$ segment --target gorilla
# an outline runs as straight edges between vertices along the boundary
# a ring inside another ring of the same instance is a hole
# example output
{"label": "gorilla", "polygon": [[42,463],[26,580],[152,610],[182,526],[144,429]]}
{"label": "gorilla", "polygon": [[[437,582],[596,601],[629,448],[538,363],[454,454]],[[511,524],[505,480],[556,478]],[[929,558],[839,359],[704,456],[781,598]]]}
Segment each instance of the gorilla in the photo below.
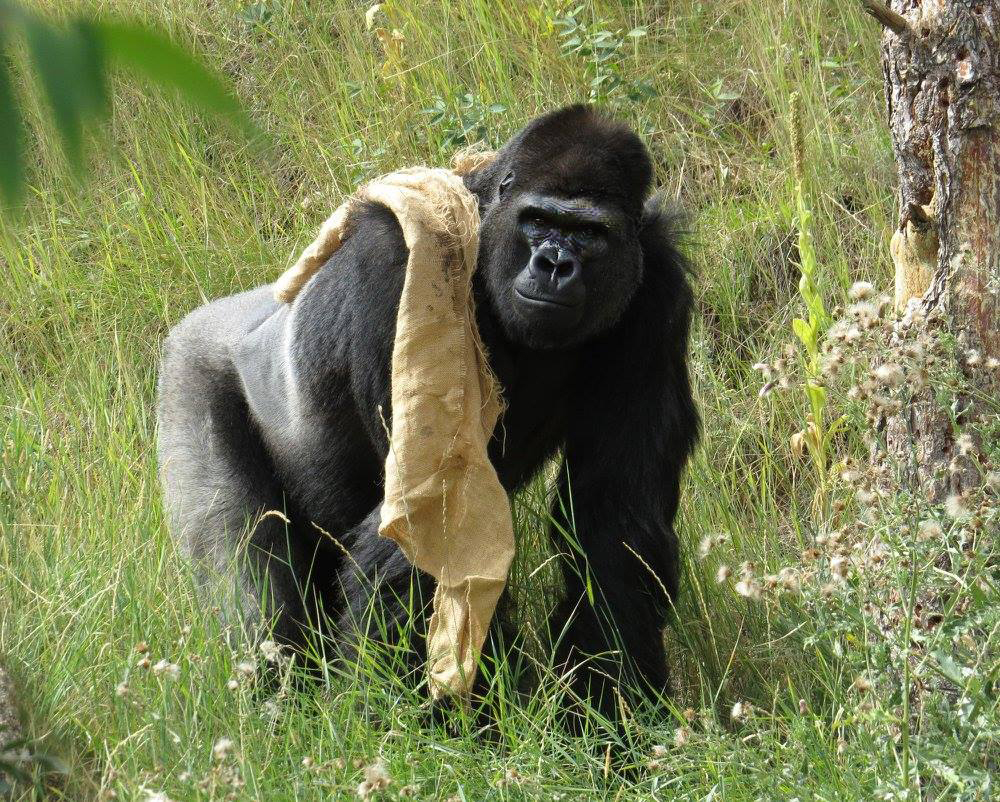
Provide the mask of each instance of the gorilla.
{"label": "gorilla", "polygon": [[[481,206],[480,254],[473,284],[478,329],[507,406],[490,443],[490,458],[507,492],[519,490],[558,454],[561,462],[549,519],[550,535],[562,559],[563,597],[550,622],[556,666],[571,671],[572,690],[612,716],[619,707],[614,687],[653,701],[668,685],[662,632],[678,585],[678,543],[673,529],[682,472],[698,436],[699,421],[688,381],[687,353],[692,294],[674,220],[650,194],[653,165],[638,135],[587,106],[573,105],[534,119],[502,148],[496,160],[463,179]],[[415,619],[415,653],[429,603],[433,579],[413,569],[395,543],[378,536],[384,465],[388,447],[391,353],[408,252],[396,218],[385,206],[367,202],[354,207],[347,240],[288,306],[275,301],[269,284],[197,308],[172,329],[164,345],[158,392],[158,454],[169,528],[206,579],[228,583],[235,572],[233,620],[273,623],[275,638],[300,650],[315,630],[343,651],[362,634],[390,641]],[[381,627],[365,613],[379,607]],[[503,626],[502,599],[494,626]]]}

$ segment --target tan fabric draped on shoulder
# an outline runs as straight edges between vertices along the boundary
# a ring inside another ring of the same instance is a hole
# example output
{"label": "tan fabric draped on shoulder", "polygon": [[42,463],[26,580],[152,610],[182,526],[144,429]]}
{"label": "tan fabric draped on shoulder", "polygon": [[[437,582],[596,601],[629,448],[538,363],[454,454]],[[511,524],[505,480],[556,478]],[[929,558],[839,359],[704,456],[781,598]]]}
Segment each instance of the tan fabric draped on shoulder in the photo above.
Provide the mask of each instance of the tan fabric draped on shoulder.
{"label": "tan fabric draped on shoulder", "polygon": [[480,223],[477,200],[454,171],[431,168],[414,168],[393,172],[362,187],[323,224],[318,237],[275,285],[277,298],[290,303],[310,278],[342,243],[351,201],[355,198],[381,202],[397,216],[409,252],[393,347],[391,387],[392,428],[385,470],[385,491],[379,533],[397,542],[413,565],[438,579],[427,640],[430,687],[433,697],[468,695],[487,630],[514,556],[514,537],[508,498],[490,462],[486,449],[501,410],[501,397],[476,328],[471,280],[477,261]]}

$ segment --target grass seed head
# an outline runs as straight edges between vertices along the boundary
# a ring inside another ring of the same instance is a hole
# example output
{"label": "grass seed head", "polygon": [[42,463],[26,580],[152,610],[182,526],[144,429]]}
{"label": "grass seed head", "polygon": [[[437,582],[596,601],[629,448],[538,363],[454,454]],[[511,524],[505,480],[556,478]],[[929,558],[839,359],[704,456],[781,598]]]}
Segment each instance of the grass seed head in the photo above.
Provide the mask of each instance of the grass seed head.
{"label": "grass seed head", "polygon": [[681,726],[675,731],[674,740],[674,745],[679,748],[683,747],[690,741],[691,732],[689,728]]}
{"label": "grass seed head", "polygon": [[875,372],[876,379],[882,384],[888,387],[897,387],[904,383],[905,378],[905,374],[902,368],[898,364],[892,363],[884,363],[877,368]]}
{"label": "grass seed head", "polygon": [[731,720],[737,723],[741,722],[748,718],[752,711],[752,706],[748,703],[744,701],[737,701],[732,707],[730,713]]}
{"label": "grass seed head", "polygon": [[376,793],[386,789],[392,782],[391,778],[381,760],[366,767],[364,771],[365,779],[357,786],[357,794],[359,798],[366,799]]}
{"label": "grass seed head", "polygon": [[953,494],[948,496],[945,502],[945,510],[949,517],[957,520],[965,518],[969,515],[969,511],[962,496],[957,494]]}
{"label": "grass seed head", "polygon": [[839,555],[831,558],[830,563],[830,567],[831,573],[837,580],[841,581],[846,580],[848,572],[849,565],[847,557]]}
{"label": "grass seed head", "polygon": [[918,527],[917,538],[921,541],[939,541],[943,536],[943,530],[941,526],[938,522],[931,520],[925,520],[920,523]]}
{"label": "grass seed head", "polygon": [[273,663],[278,662],[280,655],[280,646],[272,640],[264,640],[259,645],[260,652],[267,661]]}

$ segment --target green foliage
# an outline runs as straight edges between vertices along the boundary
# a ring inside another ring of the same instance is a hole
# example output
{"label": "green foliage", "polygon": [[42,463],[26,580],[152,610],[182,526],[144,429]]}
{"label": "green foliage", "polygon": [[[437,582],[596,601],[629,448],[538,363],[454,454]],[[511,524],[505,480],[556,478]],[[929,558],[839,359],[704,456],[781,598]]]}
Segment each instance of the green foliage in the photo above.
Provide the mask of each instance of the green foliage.
{"label": "green foliage", "polygon": [[566,56],[576,57],[584,61],[589,79],[588,99],[594,103],[602,103],[614,106],[625,100],[636,103],[656,97],[657,91],[649,82],[628,76],[622,64],[623,54],[630,41],[647,36],[646,27],[636,26],[626,33],[609,25],[607,20],[599,18],[589,22],[584,18],[589,12],[587,5],[578,5],[554,17],[553,22],[558,31],[560,51]]}
{"label": "green foliage", "polygon": [[507,107],[500,103],[484,103],[476,94],[466,91],[459,91],[450,102],[440,96],[435,96],[431,104],[422,110],[427,116],[429,125],[435,128],[441,137],[441,147],[448,153],[459,147],[480,142],[488,142],[495,146],[500,144],[493,133],[494,129],[494,118],[507,112]]}
{"label": "green foliage", "polygon": [[23,196],[26,161],[22,117],[9,75],[12,62],[3,56],[4,45],[9,45],[13,33],[20,32],[28,45],[28,62],[38,77],[38,83],[47,102],[68,163],[77,175],[84,167],[84,132],[107,116],[110,110],[106,73],[109,66],[121,65],[165,88],[176,90],[188,101],[207,112],[221,116],[252,137],[256,129],[225,85],[186,51],[162,34],[139,25],[76,15],[67,26],[59,26],[10,0],[0,0],[0,166],[0,199],[14,205]]}
{"label": "green foliage", "polygon": [[829,318],[819,286],[818,266],[813,237],[813,222],[804,187],[805,151],[799,97],[797,93],[790,97],[795,201],[800,278],[797,288],[806,308],[807,318],[793,318],[792,330],[802,346],[805,366],[804,390],[809,410],[805,428],[792,438],[793,450],[807,450],[817,473],[816,507],[819,517],[828,512],[825,508],[832,437],[842,425],[842,420],[828,427],[824,417],[827,401],[827,393],[822,381],[821,338],[829,323]]}

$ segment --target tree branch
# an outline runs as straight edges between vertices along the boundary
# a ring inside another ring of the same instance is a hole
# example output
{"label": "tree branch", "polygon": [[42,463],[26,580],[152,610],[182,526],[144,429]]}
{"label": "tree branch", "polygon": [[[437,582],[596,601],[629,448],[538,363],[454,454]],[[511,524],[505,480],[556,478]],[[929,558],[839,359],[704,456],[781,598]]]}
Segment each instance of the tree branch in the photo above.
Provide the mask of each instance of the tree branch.
{"label": "tree branch", "polygon": [[865,11],[885,27],[892,31],[897,35],[901,36],[910,32],[910,26],[905,18],[891,9],[887,7],[877,0],[861,0],[861,4]]}

